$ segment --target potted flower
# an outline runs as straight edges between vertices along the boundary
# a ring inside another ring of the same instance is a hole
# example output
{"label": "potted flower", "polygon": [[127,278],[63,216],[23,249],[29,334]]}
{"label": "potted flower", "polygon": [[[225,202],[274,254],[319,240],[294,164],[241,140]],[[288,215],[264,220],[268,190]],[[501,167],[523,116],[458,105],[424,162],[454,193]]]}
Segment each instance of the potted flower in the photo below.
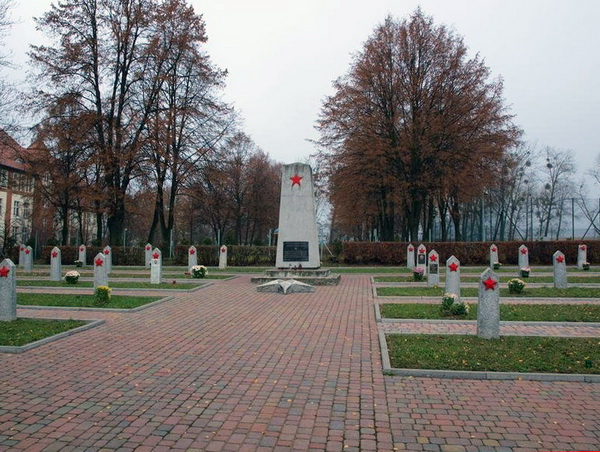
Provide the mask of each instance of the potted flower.
{"label": "potted flower", "polygon": [[422,281],[424,278],[425,269],[422,267],[415,267],[413,270],[413,277],[414,281]]}
{"label": "potted flower", "polygon": [[442,316],[458,316],[463,317],[467,315],[469,311],[469,306],[462,301],[456,294],[452,293],[445,293],[442,298],[442,302],[440,310]]}
{"label": "potted flower", "polygon": [[525,282],[517,278],[512,278],[514,279],[509,280],[508,284],[509,292],[518,294],[522,293],[525,287]]}
{"label": "potted flower", "polygon": [[590,263],[588,262],[583,262],[582,265],[582,269],[585,271],[589,271],[590,269]]}
{"label": "potted flower", "polygon": [[520,269],[520,276],[524,278],[528,278],[530,275],[530,273],[531,271],[529,267],[525,267]]}
{"label": "potted flower", "polygon": [[499,270],[502,266],[503,265],[499,262],[494,262],[493,265],[493,269],[495,270]]}
{"label": "potted flower", "polygon": [[207,273],[207,269],[205,266],[201,265],[195,265],[197,266],[192,266],[190,269],[191,276],[194,278],[205,278]]}
{"label": "potted flower", "polygon": [[80,277],[80,273],[76,271],[72,270],[74,271],[69,271],[66,273],[64,278],[66,283],[71,284],[77,284]]}

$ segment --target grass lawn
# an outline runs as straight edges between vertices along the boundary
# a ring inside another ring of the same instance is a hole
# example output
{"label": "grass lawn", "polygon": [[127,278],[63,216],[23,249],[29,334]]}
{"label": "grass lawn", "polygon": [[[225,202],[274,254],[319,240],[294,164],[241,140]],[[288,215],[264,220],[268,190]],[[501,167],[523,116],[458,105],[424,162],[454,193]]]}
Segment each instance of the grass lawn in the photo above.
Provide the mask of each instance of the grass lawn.
{"label": "grass lawn", "polygon": [[498,339],[488,340],[466,335],[387,335],[387,341],[391,365],[396,368],[454,370],[471,371],[527,372],[558,373],[600,374],[600,338],[568,338],[504,336]]}
{"label": "grass lawn", "polygon": [[[203,283],[181,283],[173,284],[170,282],[163,282],[159,284],[152,284],[148,282],[139,282],[135,281],[131,282],[123,281],[110,281],[108,285],[112,288],[152,289],[163,289],[186,290],[190,290],[203,285]],[[48,287],[79,288],[93,288],[93,281],[80,281],[76,284],[69,284],[63,281],[35,280],[17,280],[17,286]]]}
{"label": "grass lawn", "polygon": [[84,325],[88,322],[73,320],[54,320],[36,319],[18,318],[17,320],[9,322],[0,322],[0,345],[5,346],[22,346],[32,342],[70,330]]}
{"label": "grass lawn", "polygon": [[[571,287],[566,289],[556,289],[552,287],[540,287],[536,288],[527,288],[520,294],[509,293],[508,288],[500,288],[500,297],[523,298],[533,298],[537,297],[548,298],[600,298],[600,288]],[[377,287],[377,294],[380,296],[389,296],[440,297],[440,301],[444,291],[443,287],[436,288],[418,287]],[[461,288],[461,295],[464,297],[478,297],[478,288]]]}
{"label": "grass lawn", "polygon": [[43,294],[17,293],[17,304],[27,306],[82,307],[105,308],[132,309],[161,299],[161,297],[143,297],[119,295],[112,295],[109,304],[101,306],[95,305],[95,295],[59,294]]}
{"label": "grass lawn", "polygon": [[[600,322],[600,305],[588,304],[566,304],[562,305],[543,304],[500,304],[500,319],[504,321],[534,321],[557,322]],[[380,306],[380,311],[383,318],[411,319],[454,319],[477,320],[477,304],[469,304],[469,313],[463,317],[445,317],[440,314],[440,305],[434,304],[384,304]]]}

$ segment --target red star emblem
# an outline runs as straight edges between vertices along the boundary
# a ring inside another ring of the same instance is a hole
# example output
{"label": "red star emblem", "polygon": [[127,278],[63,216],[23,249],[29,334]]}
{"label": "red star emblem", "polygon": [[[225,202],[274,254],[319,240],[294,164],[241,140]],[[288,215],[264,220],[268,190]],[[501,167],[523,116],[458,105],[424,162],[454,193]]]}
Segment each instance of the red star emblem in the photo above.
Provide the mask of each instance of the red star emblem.
{"label": "red star emblem", "polygon": [[563,255],[559,255],[556,257],[556,261],[559,263],[563,263],[565,259]]}
{"label": "red star emblem", "polygon": [[221,253],[225,253],[227,250],[227,249],[224,245],[221,249]]}
{"label": "red star emblem", "polygon": [[485,285],[485,290],[495,290],[495,286],[497,285],[497,281],[496,281],[490,277],[488,277],[488,279],[484,281],[481,282]]}
{"label": "red star emblem", "polygon": [[0,269],[0,277],[8,277],[10,270],[8,267],[4,266],[3,265]]}
{"label": "red star emblem", "polygon": [[430,257],[430,261],[435,262],[437,261],[437,255],[433,254]]}
{"label": "red star emblem", "polygon": [[26,249],[25,252],[26,254],[30,254],[30,250],[28,249]]}
{"label": "red star emblem", "polygon": [[493,252],[497,252],[497,248],[496,247],[492,247],[491,250]]}
{"label": "red star emblem", "polygon": [[80,248],[81,253],[82,252],[86,249],[82,246]]}
{"label": "red star emblem", "polygon": [[586,251],[587,250],[587,246],[585,245],[580,245],[580,249],[583,251]]}
{"label": "red star emblem", "polygon": [[426,250],[422,248],[419,248],[418,252],[422,254],[424,254]]}
{"label": "red star emblem", "polygon": [[190,255],[194,255],[195,254],[195,250],[194,249],[190,249],[189,253]]}
{"label": "red star emblem", "polygon": [[410,246],[408,249],[409,252],[413,252],[414,251],[414,247]]}
{"label": "red star emblem", "polygon": [[292,187],[294,187],[296,185],[301,186],[301,180],[304,178],[296,174],[294,176],[290,177],[290,179],[292,182]]}
{"label": "red star emblem", "polygon": [[24,251],[25,248],[24,247],[20,247],[20,251]]}
{"label": "red star emblem", "polygon": [[151,247],[150,246],[146,246],[145,248],[147,251],[151,250]]}
{"label": "red star emblem", "polygon": [[103,259],[99,258],[98,257],[95,261],[95,265],[98,267],[102,266],[104,262]]}
{"label": "red star emblem", "polygon": [[56,258],[58,256],[58,252],[54,251],[52,253],[52,258]]}
{"label": "red star emblem", "polygon": [[452,262],[448,267],[451,270],[449,271],[456,272],[458,270],[459,266],[456,262]]}
{"label": "red star emblem", "polygon": [[153,259],[159,259],[160,256],[158,252],[157,254],[156,251],[153,255]]}
{"label": "red star emblem", "polygon": [[528,251],[527,252],[527,248],[523,248],[520,250],[521,254],[526,255]]}
{"label": "red star emblem", "polygon": [[107,255],[111,254],[110,253],[110,250],[106,249],[105,251],[104,249],[104,254]]}

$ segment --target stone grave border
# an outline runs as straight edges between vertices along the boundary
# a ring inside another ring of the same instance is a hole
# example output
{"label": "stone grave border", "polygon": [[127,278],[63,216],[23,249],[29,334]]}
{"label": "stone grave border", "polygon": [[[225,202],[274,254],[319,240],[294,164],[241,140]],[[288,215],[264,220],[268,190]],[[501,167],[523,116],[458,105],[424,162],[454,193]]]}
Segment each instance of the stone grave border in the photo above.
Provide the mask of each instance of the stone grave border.
{"label": "stone grave border", "polygon": [[150,303],[130,309],[114,308],[86,307],[51,306],[47,306],[17,305],[18,308],[25,309],[40,310],[73,311],[109,312],[116,313],[131,313],[138,312],[174,299],[173,295],[165,297]]}
{"label": "stone grave border", "polygon": [[[17,354],[31,350],[41,346],[70,336],[78,333],[83,332],[104,324],[107,320],[82,320],[88,323],[76,328],[51,336],[39,340],[22,346],[0,346],[0,353]],[[41,320],[66,320],[64,319],[47,318],[34,318]],[[25,317],[19,316],[19,318],[31,318],[29,317]]]}

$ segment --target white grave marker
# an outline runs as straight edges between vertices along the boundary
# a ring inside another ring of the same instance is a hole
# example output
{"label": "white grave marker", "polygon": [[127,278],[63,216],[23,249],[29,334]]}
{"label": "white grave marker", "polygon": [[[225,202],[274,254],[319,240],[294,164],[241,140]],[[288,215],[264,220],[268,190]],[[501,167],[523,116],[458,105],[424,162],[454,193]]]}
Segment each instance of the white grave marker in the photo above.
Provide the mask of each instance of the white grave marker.
{"label": "white grave marker", "polygon": [[416,261],[416,265],[417,267],[421,267],[423,268],[425,273],[427,272],[427,254],[426,247],[422,244],[420,244],[417,249]]}
{"label": "white grave marker", "polygon": [[529,256],[528,249],[525,245],[521,245],[518,250],[518,261],[519,269],[529,268]]}
{"label": "white grave marker", "polygon": [[197,265],[197,249],[192,245],[188,250],[188,270],[192,267]]}
{"label": "white grave marker", "polygon": [[24,251],[24,271],[27,272],[32,272],[33,270],[33,250],[31,246],[27,246]]}
{"label": "white grave marker", "polygon": [[82,264],[82,265],[86,265],[87,259],[87,249],[86,245],[82,244],[79,248],[78,260],[83,263]]}
{"label": "white grave marker", "polygon": [[22,244],[20,244],[19,247],[19,258],[18,265],[22,268],[24,267],[25,251],[25,246]]}
{"label": "white grave marker", "polygon": [[110,274],[112,270],[112,250],[111,248],[108,244],[104,249],[103,251],[105,260],[106,270],[106,274]]}
{"label": "white grave marker", "polygon": [[457,297],[457,301],[460,301],[461,294],[460,291],[460,261],[453,255],[447,259],[446,264],[445,293],[455,294]]}
{"label": "white grave marker", "polygon": [[556,251],[553,255],[553,263],[554,283],[554,287],[561,289],[568,287],[567,278],[567,272],[565,255],[560,251]]}
{"label": "white grave marker", "polygon": [[499,308],[499,289],[498,278],[494,272],[488,267],[481,275],[479,281],[478,307],[477,324],[477,336],[486,339],[499,338],[500,315]]}
{"label": "white grave marker", "polygon": [[50,258],[50,281],[60,281],[61,279],[62,266],[61,257],[61,251],[58,247],[54,247],[51,251]]}
{"label": "white grave marker", "polygon": [[415,249],[412,243],[407,246],[407,268],[414,269],[415,267]]}
{"label": "white grave marker", "polygon": [[13,321],[17,319],[16,300],[16,265],[9,259],[4,259],[0,264],[0,321]]}
{"label": "white grave marker", "polygon": [[581,245],[578,245],[577,264],[577,268],[581,270],[582,268],[583,270],[583,263],[588,261],[587,260],[587,245],[583,244],[579,244]]}
{"label": "white grave marker", "polygon": [[100,286],[108,286],[108,274],[106,270],[106,261],[104,253],[98,253],[93,261],[94,269],[94,289]]}
{"label": "white grave marker", "polygon": [[498,247],[494,244],[493,243],[490,247],[490,267],[494,267],[494,263],[499,263],[498,252]]}
{"label": "white grave marker", "polygon": [[427,286],[430,287],[439,286],[440,279],[439,272],[439,254],[435,250],[431,250],[428,255],[428,261],[427,282]]}
{"label": "white grave marker", "polygon": [[144,250],[145,252],[145,266],[146,268],[150,268],[152,257],[152,247],[150,243],[147,243]]}
{"label": "white grave marker", "polygon": [[220,247],[219,254],[219,269],[223,269],[227,268],[227,255],[228,251],[227,246],[223,245]]}
{"label": "white grave marker", "polygon": [[160,284],[162,280],[162,254],[159,248],[155,248],[152,255],[151,266],[151,284]]}

